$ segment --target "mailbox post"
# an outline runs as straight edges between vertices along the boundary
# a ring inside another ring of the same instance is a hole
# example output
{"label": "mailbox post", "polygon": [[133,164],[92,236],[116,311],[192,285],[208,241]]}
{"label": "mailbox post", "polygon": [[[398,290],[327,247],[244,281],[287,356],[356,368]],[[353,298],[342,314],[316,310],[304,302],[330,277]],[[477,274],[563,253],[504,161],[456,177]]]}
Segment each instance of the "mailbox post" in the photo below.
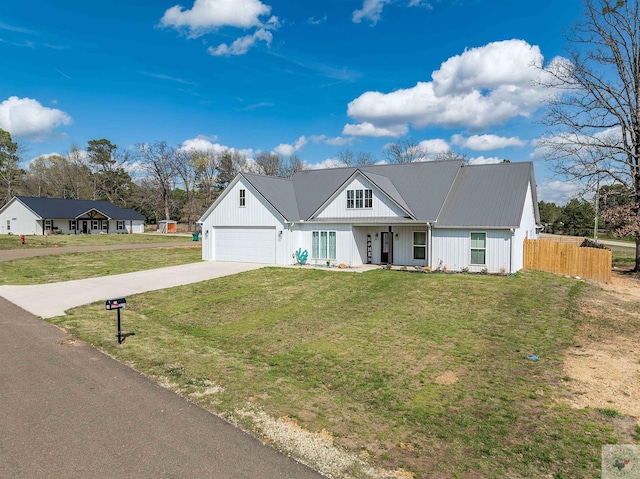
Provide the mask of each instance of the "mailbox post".
{"label": "mailbox post", "polygon": [[118,298],[116,299],[112,299],[106,300],[105,306],[106,310],[117,310],[117,333],[118,343],[122,345],[122,343],[126,337],[134,335],[136,333],[121,334],[121,315],[120,310],[126,307],[126,298]]}

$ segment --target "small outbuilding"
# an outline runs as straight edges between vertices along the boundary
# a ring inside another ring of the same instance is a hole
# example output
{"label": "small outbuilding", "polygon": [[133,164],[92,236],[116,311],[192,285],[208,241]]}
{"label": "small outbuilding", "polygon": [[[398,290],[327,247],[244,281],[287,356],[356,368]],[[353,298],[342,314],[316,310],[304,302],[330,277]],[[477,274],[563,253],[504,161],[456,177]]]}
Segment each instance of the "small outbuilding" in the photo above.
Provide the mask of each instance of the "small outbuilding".
{"label": "small outbuilding", "polygon": [[32,235],[61,234],[103,234],[126,233],[144,233],[145,218],[139,213],[131,209],[121,208],[107,201],[101,201],[15,196],[0,209],[0,234]]}
{"label": "small outbuilding", "polygon": [[163,221],[159,221],[158,228],[158,232],[161,233],[176,233],[177,231],[177,222],[172,220],[161,220]]}

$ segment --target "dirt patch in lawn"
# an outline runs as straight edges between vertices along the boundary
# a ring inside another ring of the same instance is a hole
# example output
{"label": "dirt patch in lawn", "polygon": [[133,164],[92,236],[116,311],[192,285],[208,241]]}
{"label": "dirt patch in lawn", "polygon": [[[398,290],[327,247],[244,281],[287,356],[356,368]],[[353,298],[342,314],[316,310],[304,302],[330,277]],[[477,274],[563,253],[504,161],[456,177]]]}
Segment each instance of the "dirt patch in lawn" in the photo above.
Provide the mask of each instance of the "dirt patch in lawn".
{"label": "dirt patch in lawn", "polygon": [[572,406],[578,408],[588,407],[614,411],[635,417],[640,425],[640,403],[637,399],[640,395],[640,281],[622,274],[614,273],[611,283],[602,286],[602,290],[586,296],[580,309],[586,318],[576,338],[576,343],[570,350],[565,360],[565,370],[570,380],[569,387],[573,394],[569,400]]}

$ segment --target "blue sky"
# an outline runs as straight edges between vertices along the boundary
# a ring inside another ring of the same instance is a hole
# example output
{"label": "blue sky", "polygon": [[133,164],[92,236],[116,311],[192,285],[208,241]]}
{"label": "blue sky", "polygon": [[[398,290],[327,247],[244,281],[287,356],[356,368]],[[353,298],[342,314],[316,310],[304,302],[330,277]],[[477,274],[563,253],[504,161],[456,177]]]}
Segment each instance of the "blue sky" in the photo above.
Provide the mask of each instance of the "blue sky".
{"label": "blue sky", "polygon": [[107,138],[122,148],[162,139],[175,147],[234,148],[250,156],[262,151],[295,154],[312,167],[330,166],[340,150],[364,151],[381,161],[386,143],[411,138],[420,143],[428,156],[448,149],[468,155],[472,163],[534,160],[540,198],[563,203],[573,188],[553,178],[534,145],[545,129],[539,123],[545,91],[533,85],[541,73],[531,64],[547,64],[563,53],[565,30],[581,18],[581,0],[518,2],[511,0],[332,0],[323,1],[245,0],[116,0],[97,2],[82,0],[7,0],[0,11],[0,125],[28,148],[25,160],[52,153],[64,154],[74,143],[83,149],[90,139]]}

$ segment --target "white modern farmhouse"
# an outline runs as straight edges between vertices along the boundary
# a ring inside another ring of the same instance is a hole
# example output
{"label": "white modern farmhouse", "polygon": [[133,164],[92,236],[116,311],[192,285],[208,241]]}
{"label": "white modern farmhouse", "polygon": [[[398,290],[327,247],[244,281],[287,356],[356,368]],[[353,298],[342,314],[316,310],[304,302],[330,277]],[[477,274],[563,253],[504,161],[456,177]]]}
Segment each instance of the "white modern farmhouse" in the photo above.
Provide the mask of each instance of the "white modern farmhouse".
{"label": "white modern farmhouse", "polygon": [[369,263],[426,266],[436,269],[500,272],[515,272],[523,267],[523,242],[525,238],[538,238],[540,229],[533,164],[529,162],[469,166],[458,160],[300,171],[289,179],[239,173],[201,218],[203,237],[203,260],[257,262],[287,266],[297,262],[296,251],[307,251],[309,264],[341,264],[355,266]]}
{"label": "white modern farmhouse", "polygon": [[16,196],[0,209],[0,234],[33,235],[41,235],[59,233],[71,234],[124,233],[144,233],[145,218],[134,210],[121,208],[107,201],[98,201]]}

